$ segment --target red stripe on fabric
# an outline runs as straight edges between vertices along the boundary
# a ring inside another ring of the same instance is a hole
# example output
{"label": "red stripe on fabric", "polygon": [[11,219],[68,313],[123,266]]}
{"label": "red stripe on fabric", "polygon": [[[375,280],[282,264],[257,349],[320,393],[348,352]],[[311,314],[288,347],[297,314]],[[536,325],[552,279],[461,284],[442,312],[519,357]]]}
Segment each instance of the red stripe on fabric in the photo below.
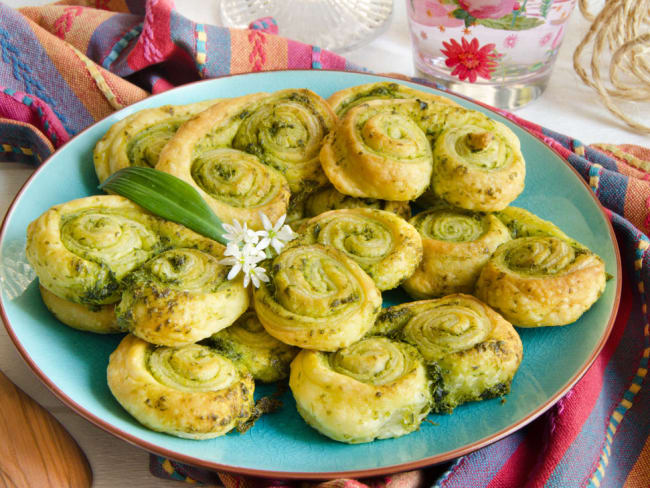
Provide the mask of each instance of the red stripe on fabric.
{"label": "red stripe on fabric", "polygon": [[288,60],[288,69],[302,69],[311,68],[311,48],[310,46],[293,40],[287,39],[287,48],[288,52],[287,56]]}
{"label": "red stripe on fabric", "polygon": [[[487,487],[490,488],[503,488],[517,486],[524,486],[532,488],[543,487],[569,447],[574,441],[590,414],[601,392],[605,369],[620,341],[631,313],[634,302],[633,292],[627,280],[623,280],[621,300],[618,314],[611,334],[605,346],[589,370],[570,392],[554,408],[562,408],[562,412],[554,417],[551,428],[551,438],[545,450],[541,449],[544,433],[537,429],[547,427],[547,420],[544,416],[529,427],[531,431]],[[544,459],[543,465],[537,467],[538,459]]]}
{"label": "red stripe on fabric", "polygon": [[327,69],[344,70],[346,65],[346,60],[342,57],[329,51],[323,50],[320,54],[320,59],[321,65],[323,69]]}
{"label": "red stripe on fabric", "polygon": [[170,25],[171,11],[174,3],[170,0],[150,0],[147,4],[143,30],[139,37],[137,42],[133,49],[129,54],[127,60],[128,66],[135,71],[142,69],[148,66],[164,60],[174,49],[174,44],[170,36],[171,29]]}

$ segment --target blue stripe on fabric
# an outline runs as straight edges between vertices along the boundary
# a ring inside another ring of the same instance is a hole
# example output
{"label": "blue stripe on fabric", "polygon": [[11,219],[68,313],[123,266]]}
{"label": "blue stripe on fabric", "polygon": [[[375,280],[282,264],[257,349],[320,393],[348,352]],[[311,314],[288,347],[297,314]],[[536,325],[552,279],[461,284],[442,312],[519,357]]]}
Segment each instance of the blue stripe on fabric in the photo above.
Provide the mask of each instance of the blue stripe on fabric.
{"label": "blue stripe on fabric", "polygon": [[107,57],[103,60],[102,65],[105,69],[110,69],[111,66],[129,44],[132,40],[138,37],[142,31],[144,25],[139,24],[126,33],[113,47]]}
{"label": "blue stripe on fabric", "polygon": [[16,90],[6,87],[8,88],[4,88],[3,92],[10,96],[14,96],[16,92]]}
{"label": "blue stripe on fabric", "polygon": [[16,11],[0,3],[0,18],[2,18],[2,27],[0,27],[0,76],[10,88],[36,96],[48,104],[59,119],[68,133],[73,134],[90,125],[95,121],[86,108],[63,78],[42,46],[35,37],[25,18]]}
{"label": "blue stripe on fabric", "polygon": [[[628,386],[628,381],[634,374],[637,368],[636,361],[630,361],[629,352],[638,347],[639,335],[639,329],[634,326],[644,320],[638,307],[634,307],[630,315],[619,344],[607,365],[604,373],[602,389],[592,411],[583,426],[580,432],[569,447],[551,475],[544,487],[553,488],[561,486],[578,486],[586,479],[591,476],[594,468],[593,461],[600,458],[601,451],[604,446],[607,431],[616,440],[621,434],[620,430],[615,434],[612,430],[609,421],[610,414],[617,405]],[[615,462],[624,461],[625,454]],[[612,450],[612,458],[616,454]]]}
{"label": "blue stripe on fabric", "polygon": [[230,73],[231,59],[231,40],[230,31],[225,28],[216,26],[206,25],[205,30],[207,39],[206,44],[206,50],[207,58],[204,67],[203,73],[205,77],[216,77],[226,75]]}

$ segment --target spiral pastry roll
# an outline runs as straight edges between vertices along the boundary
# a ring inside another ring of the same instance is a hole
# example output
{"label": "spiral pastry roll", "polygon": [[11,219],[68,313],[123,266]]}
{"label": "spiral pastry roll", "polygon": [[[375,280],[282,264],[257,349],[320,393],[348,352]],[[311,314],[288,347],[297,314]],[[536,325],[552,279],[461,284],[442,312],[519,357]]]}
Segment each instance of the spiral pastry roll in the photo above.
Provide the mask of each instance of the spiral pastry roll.
{"label": "spiral pastry roll", "polygon": [[220,331],[210,338],[210,344],[226,356],[247,368],[256,380],[269,383],[277,381],[288,377],[289,371],[289,365],[298,352],[297,348],[286,344],[269,335],[263,327],[253,310],[248,310],[234,324]]}
{"label": "spiral pastry roll", "polygon": [[116,311],[119,323],[137,336],[153,344],[175,347],[187,345],[208,337],[233,323],[248,308],[249,296],[240,279],[227,280],[228,267],[219,263],[220,254],[213,255],[198,249],[181,248],[168,250],[156,256],[130,275]]}
{"label": "spiral pastry roll", "polygon": [[[247,223],[249,227],[258,229],[263,227],[260,217],[261,211],[273,222],[286,213],[290,195],[289,187],[286,180],[278,171],[261,163],[256,156],[232,148],[215,148],[198,153],[193,159],[175,160],[166,159],[158,165],[157,169],[168,172],[194,186],[215,213],[224,221],[230,223],[235,219],[242,223]],[[191,129],[195,121],[189,123]]]}
{"label": "spiral pastry roll", "polygon": [[338,441],[349,443],[361,443],[386,438],[397,437],[416,431],[430,410],[431,402],[429,383],[421,357],[413,346],[381,337],[373,337],[364,339],[334,353],[327,353],[305,350],[301,351],[292,363],[289,385],[296,401],[297,410],[308,424],[326,436]]}
{"label": "spiral pastry roll", "polygon": [[121,282],[126,275],[169,245],[169,239],[161,235],[161,226],[169,227],[169,231],[182,226],[162,224],[162,220],[155,217],[121,196],[103,195],[83,198],[52,207],[29,225],[27,231],[26,256],[39,278],[41,285],[62,299],[86,305],[103,305],[118,302],[121,294]]}
{"label": "spiral pastry roll", "polygon": [[403,219],[390,212],[365,208],[335,210],[323,213],[311,219],[300,228],[300,236],[290,245],[304,245],[316,243],[338,249],[359,264],[364,271],[373,279],[379,290],[388,290],[396,287],[414,272],[422,257],[422,240],[417,230]]}
{"label": "spiral pastry roll", "polygon": [[372,332],[395,336],[415,346],[425,359],[432,382],[433,411],[451,413],[456,406],[468,401],[476,401],[506,395],[510,390],[511,382],[523,357],[522,343],[514,327],[496,312],[473,296],[461,294],[454,294],[439,299],[418,301],[387,308],[382,311]]}
{"label": "spiral pastry roll", "polygon": [[380,99],[416,99],[456,106],[457,104],[447,97],[438,96],[431,93],[422,91],[400,84],[393,82],[379,82],[355,86],[344,89],[334,93],[327,101],[340,118],[343,118],[350,109],[358,105],[371,100]]}
{"label": "spiral pastry roll", "polygon": [[432,159],[431,146],[424,125],[428,118],[435,116],[433,104],[415,100],[372,100],[350,109],[334,131],[327,137],[320,154],[322,167],[330,181],[339,192],[356,197],[403,201],[414,200],[429,186],[432,170]]}
{"label": "spiral pastry roll", "polygon": [[195,344],[179,348],[157,347],[131,335],[127,335],[110,357],[107,373],[108,385],[114,397],[133,417],[149,429],[188,439],[209,439],[225,434],[243,423],[251,416],[254,405],[254,380],[249,373],[218,352],[206,346]]}
{"label": "spiral pastry roll", "polygon": [[440,205],[432,209],[418,214],[409,221],[421,234],[423,246],[423,258],[415,271],[402,285],[409,295],[415,298],[432,298],[460,292],[471,293],[481,270],[498,246],[510,239],[509,231],[504,224],[493,215],[459,209],[443,205]]}
{"label": "spiral pastry roll", "polygon": [[349,208],[374,208],[391,212],[405,219],[411,218],[411,209],[408,202],[398,201],[390,201],[365,198],[358,198],[343,194],[337,191],[334,187],[328,186],[309,195],[305,200],[303,217],[310,218],[330,210],[335,210]]}
{"label": "spiral pastry roll", "polygon": [[451,205],[470,210],[492,212],[504,209],[524,190],[525,166],[518,139],[514,133],[504,125],[475,112],[460,109],[450,112],[444,129],[435,141],[433,151],[433,175],[431,188],[434,193]]}
{"label": "spiral pastry roll", "polygon": [[381,294],[370,277],[352,260],[341,251],[330,247],[314,244],[293,247],[286,249],[272,261],[269,268],[271,280],[254,291],[254,305],[258,318],[268,333],[285,343],[309,349],[333,351],[351,344],[363,336],[370,328],[380,310],[382,301]]}
{"label": "spiral pastry roll", "polygon": [[131,166],[144,166],[155,167],[162,149],[182,124],[198,113],[215,104],[218,100],[209,100],[188,105],[178,106],[168,105],[155,108],[140,110],[114,124],[95,146],[93,157],[96,173],[101,182],[120,169]]}
{"label": "spiral pastry roll", "polygon": [[596,302],[605,289],[606,279],[605,266],[601,258],[583,246],[555,237],[538,236],[514,239],[500,247],[484,267],[476,284],[475,295],[494,308],[515,325],[525,327],[566,325],[575,321]]}
{"label": "spiral pastry roll", "polygon": [[336,125],[337,118],[325,100],[312,91],[305,89],[289,89],[276,92],[248,109],[248,114],[243,120],[233,140],[233,147],[255,154],[266,164],[278,170],[286,177],[293,194],[306,194],[326,184],[327,180],[321,168],[319,154],[324,138]]}
{"label": "spiral pastry roll", "polygon": [[544,220],[532,213],[522,208],[510,206],[495,214],[507,227],[511,234],[512,238],[543,236],[550,237],[556,237],[570,243],[573,247],[584,247],[583,245],[572,239],[568,236],[552,222]]}
{"label": "spiral pastry roll", "polygon": [[87,305],[73,302],[59,297],[42,286],[39,287],[42,299],[47,309],[62,323],[76,329],[103,334],[108,333],[114,333],[123,332],[126,330],[118,325],[115,310],[115,304],[101,305]]}

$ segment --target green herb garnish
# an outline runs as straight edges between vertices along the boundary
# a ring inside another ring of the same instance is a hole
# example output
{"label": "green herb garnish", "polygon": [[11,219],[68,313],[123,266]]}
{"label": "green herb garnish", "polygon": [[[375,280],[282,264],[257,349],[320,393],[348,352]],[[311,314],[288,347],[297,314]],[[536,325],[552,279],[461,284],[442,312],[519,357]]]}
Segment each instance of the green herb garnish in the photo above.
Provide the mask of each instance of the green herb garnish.
{"label": "green herb garnish", "polygon": [[127,167],[116,172],[99,185],[100,189],[118,194],[127,198],[158,216],[183,225],[202,235],[226,245],[228,241],[224,238],[225,230],[220,219],[214,213],[196,190],[186,182],[168,173],[146,167]]}

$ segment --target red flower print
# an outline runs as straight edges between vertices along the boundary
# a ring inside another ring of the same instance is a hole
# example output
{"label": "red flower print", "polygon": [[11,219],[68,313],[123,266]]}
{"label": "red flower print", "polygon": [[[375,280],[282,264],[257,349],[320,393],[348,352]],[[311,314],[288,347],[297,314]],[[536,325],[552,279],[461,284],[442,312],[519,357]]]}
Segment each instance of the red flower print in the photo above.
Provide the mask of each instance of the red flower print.
{"label": "red flower print", "polygon": [[473,84],[479,76],[487,80],[491,79],[491,73],[495,70],[497,63],[495,62],[496,54],[493,52],[496,44],[490,44],[480,47],[478,39],[474,38],[469,42],[463,37],[460,45],[455,39],[451,39],[449,43],[443,42],[444,47],[441,51],[447,58],[445,62],[446,66],[450,67],[455,67],[450,76],[457,76],[462,81],[469,79]]}

